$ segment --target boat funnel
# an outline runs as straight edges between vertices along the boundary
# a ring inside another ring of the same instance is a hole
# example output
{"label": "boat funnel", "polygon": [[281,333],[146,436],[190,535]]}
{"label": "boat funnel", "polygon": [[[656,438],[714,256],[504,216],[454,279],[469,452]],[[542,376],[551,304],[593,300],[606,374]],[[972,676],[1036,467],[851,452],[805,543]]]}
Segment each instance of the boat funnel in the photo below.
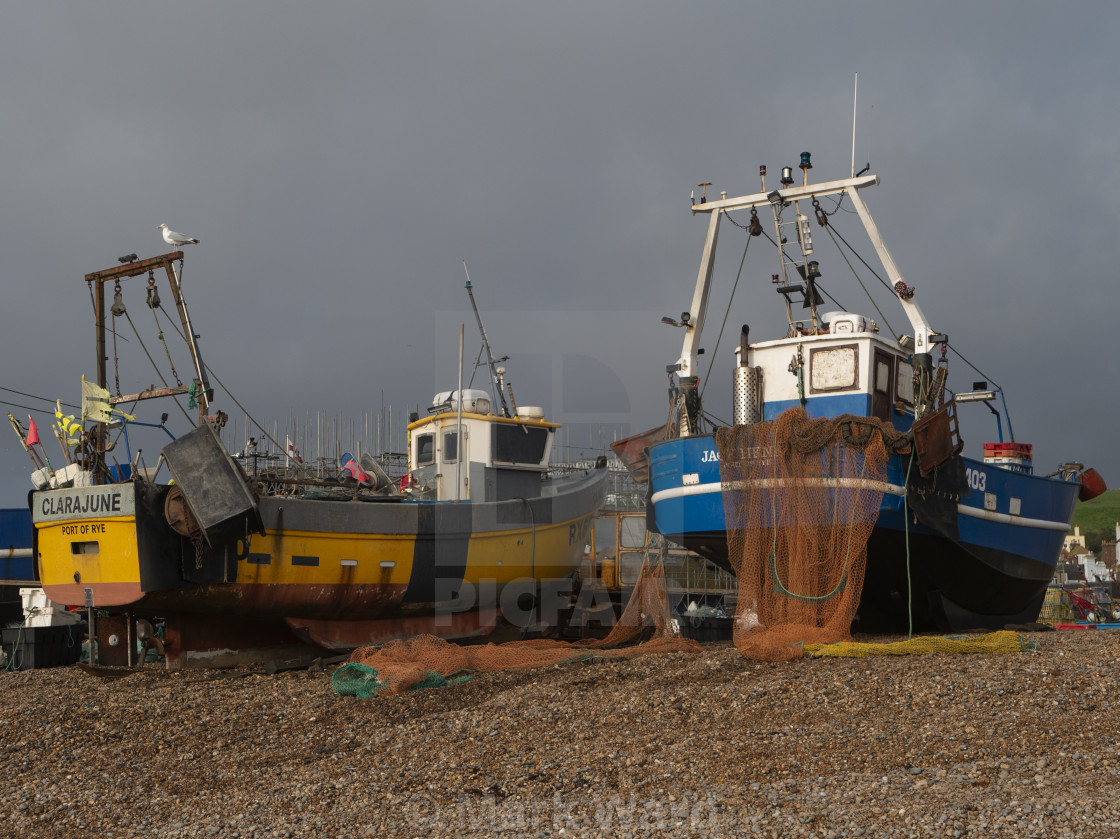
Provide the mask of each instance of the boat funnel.
{"label": "boat funnel", "polygon": [[734,350],[738,362],[733,370],[733,425],[750,425],[759,422],[761,418],[761,394],[762,372],[760,367],[751,367],[743,365],[742,348]]}

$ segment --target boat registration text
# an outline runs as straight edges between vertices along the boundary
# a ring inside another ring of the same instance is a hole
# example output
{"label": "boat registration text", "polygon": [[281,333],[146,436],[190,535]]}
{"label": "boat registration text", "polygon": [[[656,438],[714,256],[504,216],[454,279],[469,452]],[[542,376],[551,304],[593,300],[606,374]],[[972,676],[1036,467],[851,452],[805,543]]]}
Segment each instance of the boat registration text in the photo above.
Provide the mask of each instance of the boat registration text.
{"label": "boat registration text", "polygon": [[[135,498],[130,485],[53,490],[36,493],[32,506],[33,521],[37,523],[48,522],[80,517],[119,517],[135,515]],[[94,526],[87,523],[85,527]],[[81,532],[95,532],[87,530]]]}

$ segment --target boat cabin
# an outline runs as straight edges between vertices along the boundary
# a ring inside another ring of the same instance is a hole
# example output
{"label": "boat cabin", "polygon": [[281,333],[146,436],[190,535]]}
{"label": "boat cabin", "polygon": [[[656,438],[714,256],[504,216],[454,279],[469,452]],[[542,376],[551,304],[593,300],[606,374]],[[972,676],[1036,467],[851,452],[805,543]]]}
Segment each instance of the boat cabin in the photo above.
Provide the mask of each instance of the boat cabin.
{"label": "boat cabin", "polygon": [[461,400],[458,391],[436,393],[428,416],[409,423],[409,491],[424,499],[490,502],[539,496],[541,482],[548,470],[554,433],[560,425],[544,421],[542,408],[525,406],[517,408],[513,417],[492,414],[489,394],[483,390],[464,389]]}
{"label": "boat cabin", "polygon": [[740,387],[739,382],[747,376],[737,371],[736,403],[746,399],[744,410],[752,412],[747,418],[772,420],[789,408],[803,404],[809,417],[832,417],[847,413],[859,416],[874,416],[891,423],[901,431],[907,430],[913,422],[913,369],[910,353],[895,339],[881,335],[874,321],[857,314],[841,311],[824,313],[821,327],[815,330],[796,324],[790,337],[748,345],[745,364],[740,347],[735,350],[739,370],[758,370],[750,376],[756,384]]}

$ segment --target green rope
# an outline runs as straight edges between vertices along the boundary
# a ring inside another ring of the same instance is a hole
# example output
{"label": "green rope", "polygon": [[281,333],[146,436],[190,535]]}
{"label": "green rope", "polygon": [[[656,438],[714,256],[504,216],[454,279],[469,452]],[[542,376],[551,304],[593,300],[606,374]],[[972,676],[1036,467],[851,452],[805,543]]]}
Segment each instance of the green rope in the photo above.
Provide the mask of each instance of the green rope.
{"label": "green rope", "polygon": [[[830,599],[843,590],[846,585],[850,568],[846,567],[844,573],[832,591],[820,596],[809,596],[796,594],[787,589],[781,581],[777,567],[776,556],[777,528],[774,527],[774,544],[769,556],[770,571],[775,583],[775,589],[787,597],[807,602],[823,602]],[[851,532],[849,528],[849,538],[845,561],[845,566],[849,566],[851,541]]]}
{"label": "green rope", "polygon": [[909,517],[908,508],[908,486],[910,473],[914,458],[914,452],[912,448],[903,489],[904,525],[904,536],[906,548],[906,566],[908,595],[907,600],[908,622],[908,639],[913,638],[912,593],[911,566],[908,521]]}

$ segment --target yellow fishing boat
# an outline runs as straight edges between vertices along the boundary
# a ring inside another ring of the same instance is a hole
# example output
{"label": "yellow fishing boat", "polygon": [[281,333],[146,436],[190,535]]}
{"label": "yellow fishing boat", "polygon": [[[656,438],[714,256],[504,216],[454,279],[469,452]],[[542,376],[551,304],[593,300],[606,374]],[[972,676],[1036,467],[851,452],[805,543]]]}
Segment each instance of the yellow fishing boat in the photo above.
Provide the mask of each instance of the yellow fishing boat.
{"label": "yellow fishing boat", "polygon": [[[137,639],[159,621],[165,629],[162,645],[170,668],[197,662],[217,664],[343,649],[421,633],[457,638],[485,635],[501,622],[523,627],[558,622],[573,594],[573,583],[590,537],[592,519],[604,498],[605,468],[560,474],[549,466],[557,424],[545,420],[541,409],[511,405],[503,396],[502,370],[489,358],[497,394],[460,387],[437,395],[427,415],[409,423],[407,472],[392,479],[370,455],[340,457],[336,477],[308,477],[294,462],[248,475],[221,440],[224,415],[212,413],[208,372],[193,340],[188,341],[197,377],[193,385],[107,398],[109,409],[157,395],[194,397],[201,419],[194,429],[164,446],[160,456],[171,474],[163,482],[137,461],[123,468],[107,466],[108,422],[97,422],[84,431],[70,466],[31,496],[39,579],[51,601],[95,612],[96,655],[104,663],[133,664]],[[185,335],[193,336],[179,284],[182,254],[173,253],[89,275],[98,327],[99,388],[105,388],[105,283],[133,277],[165,269]]]}

